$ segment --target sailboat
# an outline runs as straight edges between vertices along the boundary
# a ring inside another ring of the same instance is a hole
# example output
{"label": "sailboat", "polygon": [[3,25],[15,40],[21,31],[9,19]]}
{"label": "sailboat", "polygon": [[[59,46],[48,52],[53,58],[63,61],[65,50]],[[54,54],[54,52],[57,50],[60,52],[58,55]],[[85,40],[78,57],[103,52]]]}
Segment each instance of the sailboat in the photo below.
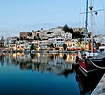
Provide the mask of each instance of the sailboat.
{"label": "sailboat", "polygon": [[[87,75],[92,73],[93,72],[97,70],[105,70],[105,51],[104,53],[99,51],[100,52],[94,52],[94,48],[93,41],[94,43],[93,38],[93,37],[91,34],[91,50],[89,51],[83,51],[79,52],[77,57],[76,58],[76,63],[80,64],[79,65],[79,69],[87,76]],[[86,9],[86,20],[85,25],[86,23],[85,28],[86,29],[85,32],[86,32],[85,35],[85,42],[86,44],[87,32],[87,26],[88,12],[88,0],[87,0]],[[89,5],[90,12],[89,12],[91,15],[91,33],[93,29],[92,28],[92,23],[93,25],[92,20],[92,13],[95,12],[91,9],[93,9],[92,2],[92,0],[90,0],[90,7]]]}

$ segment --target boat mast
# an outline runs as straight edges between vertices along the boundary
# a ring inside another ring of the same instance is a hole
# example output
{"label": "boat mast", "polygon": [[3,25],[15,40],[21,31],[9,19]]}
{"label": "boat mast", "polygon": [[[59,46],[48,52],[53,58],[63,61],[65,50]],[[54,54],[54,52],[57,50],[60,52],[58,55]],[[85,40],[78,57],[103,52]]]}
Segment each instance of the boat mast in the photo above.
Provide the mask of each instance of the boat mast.
{"label": "boat mast", "polygon": [[86,0],[86,15],[85,28],[85,50],[86,48],[86,44],[87,38],[88,28],[87,30],[88,20],[88,0]]}
{"label": "boat mast", "polygon": [[93,7],[92,4],[92,0],[90,0],[90,6],[89,7],[90,11],[90,15],[91,19],[90,17],[91,21],[90,24],[91,22],[91,50],[93,53],[93,32],[92,34],[93,30],[93,21],[92,17],[93,15],[92,11]]}

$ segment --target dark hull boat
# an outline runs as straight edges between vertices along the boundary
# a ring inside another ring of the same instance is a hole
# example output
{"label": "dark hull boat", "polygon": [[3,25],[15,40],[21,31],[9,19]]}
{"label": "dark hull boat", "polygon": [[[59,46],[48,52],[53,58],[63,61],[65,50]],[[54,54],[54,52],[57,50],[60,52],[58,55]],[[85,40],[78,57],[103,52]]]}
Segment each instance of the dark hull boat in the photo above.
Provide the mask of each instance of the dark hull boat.
{"label": "dark hull boat", "polygon": [[104,72],[105,68],[105,51],[104,53],[100,53],[96,56],[90,56],[92,57],[88,56],[87,58],[85,54],[82,58],[78,56],[76,57],[76,61],[79,65],[79,69],[87,76],[88,74],[92,74],[94,72],[98,70],[103,70]]}
{"label": "dark hull boat", "polygon": [[99,71],[93,72],[95,73],[90,76],[84,76],[84,74],[79,70],[81,69],[76,69],[76,78],[75,76],[77,83],[78,81],[78,85],[80,89],[80,94],[83,95],[91,95],[91,94],[95,88],[97,84],[100,80],[104,73],[105,72]]}
{"label": "dark hull boat", "polygon": [[[92,72],[94,72],[98,70],[105,70],[105,52],[100,52],[102,51],[96,52],[97,51],[93,48],[95,48],[96,43],[92,34],[93,34],[93,22],[92,19],[94,10],[93,12],[92,8],[93,10],[92,1],[93,0],[90,0],[90,5],[89,7],[90,11],[88,11],[88,2],[89,0],[87,0],[86,5],[86,21],[85,22],[86,26],[85,24],[86,31],[84,31],[85,33],[85,50],[86,48],[86,42],[89,42],[89,50],[91,51],[86,52],[88,51],[84,51],[80,53],[81,54],[76,57],[76,61],[79,65],[79,69],[87,76],[88,74],[92,74]],[[88,22],[87,24],[88,13],[90,13],[91,17],[90,15],[91,19],[91,22],[90,20],[91,24],[91,31],[90,29],[91,33],[91,36],[89,41],[87,41],[88,36],[87,35],[88,29],[87,28]]]}

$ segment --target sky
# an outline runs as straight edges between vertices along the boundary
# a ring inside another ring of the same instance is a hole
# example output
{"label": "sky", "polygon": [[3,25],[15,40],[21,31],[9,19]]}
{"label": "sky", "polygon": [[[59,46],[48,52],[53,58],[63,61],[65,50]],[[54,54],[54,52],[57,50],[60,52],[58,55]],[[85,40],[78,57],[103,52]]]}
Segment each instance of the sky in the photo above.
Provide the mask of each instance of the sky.
{"label": "sky", "polygon": [[[81,12],[85,12],[86,8],[86,0],[0,0],[0,37],[5,36],[3,37],[12,36],[19,36],[19,33],[22,32],[30,32],[33,30],[40,30],[41,28],[46,29],[50,29],[59,26],[63,26],[66,24],[70,27],[84,27],[85,25],[85,14],[80,14]],[[105,11],[100,11],[97,16],[94,17],[94,19],[95,24],[93,25],[96,25],[97,33],[101,33],[105,34]],[[93,0],[94,9],[101,9],[105,8],[105,1],[103,0]],[[89,24],[88,23],[88,28],[90,28]],[[95,19],[96,17],[97,19],[96,21]],[[90,22],[89,19],[88,22]],[[97,21],[98,25],[96,23]]]}

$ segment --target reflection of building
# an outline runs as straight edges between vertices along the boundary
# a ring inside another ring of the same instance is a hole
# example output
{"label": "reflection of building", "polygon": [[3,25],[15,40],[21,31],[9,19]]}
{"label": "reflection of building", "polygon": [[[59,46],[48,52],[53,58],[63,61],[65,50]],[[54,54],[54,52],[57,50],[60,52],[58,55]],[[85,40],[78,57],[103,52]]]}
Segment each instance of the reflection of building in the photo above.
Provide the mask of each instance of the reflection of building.
{"label": "reflection of building", "polygon": [[34,55],[34,58],[32,60],[33,63],[35,63],[35,66],[33,66],[33,70],[37,70],[37,69],[41,71],[45,71],[50,70],[52,72],[60,73],[64,71],[65,69],[72,70],[72,65],[70,61],[72,60],[67,60],[67,55],[65,54],[48,54],[44,55],[46,54],[42,54],[36,57]]}
{"label": "reflection of building", "polygon": [[[69,59],[68,61],[69,57],[68,59],[69,56],[65,54],[49,54],[37,53],[34,55],[29,56],[31,55],[29,54],[25,55],[24,53],[11,53],[7,55],[5,55],[5,60],[8,64],[12,65],[10,64],[15,64],[17,67],[17,65],[21,68],[19,69],[23,69],[28,70],[26,69],[32,70],[44,72],[51,72],[59,74],[63,74],[61,73],[65,72],[65,70],[72,70],[72,63],[71,63]],[[32,60],[31,58],[32,56]]]}
{"label": "reflection of building", "polygon": [[74,63],[77,55],[77,53],[70,53],[72,54],[67,54],[67,57],[66,62],[69,63]]}
{"label": "reflection of building", "polygon": [[66,70],[72,70],[72,64],[55,64],[57,65],[51,64],[42,64],[38,63],[40,64],[34,64],[33,68],[32,69],[36,71],[40,71],[43,72],[47,71],[59,74],[65,71]]}
{"label": "reflection of building", "polygon": [[0,53],[0,62],[2,66],[4,63],[5,58],[4,60],[4,54],[2,53]]}

